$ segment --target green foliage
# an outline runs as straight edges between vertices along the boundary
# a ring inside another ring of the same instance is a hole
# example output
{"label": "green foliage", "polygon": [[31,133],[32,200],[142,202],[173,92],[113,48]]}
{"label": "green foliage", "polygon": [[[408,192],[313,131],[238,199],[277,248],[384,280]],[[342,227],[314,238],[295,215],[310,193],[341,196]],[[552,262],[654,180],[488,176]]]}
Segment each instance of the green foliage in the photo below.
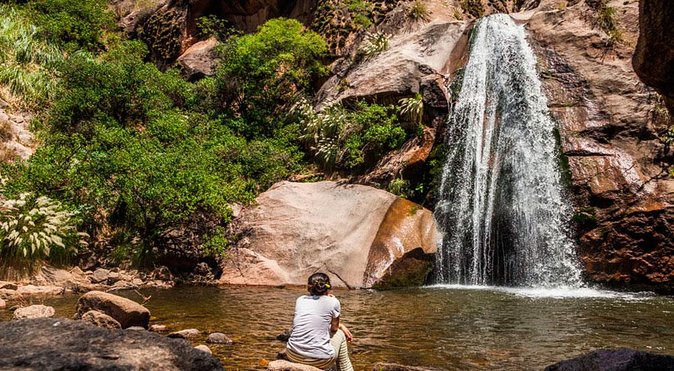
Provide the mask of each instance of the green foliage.
{"label": "green foliage", "polygon": [[369,105],[361,101],[350,111],[340,105],[334,105],[317,113],[306,102],[298,108],[303,134],[301,138],[307,147],[314,153],[315,159],[319,166],[329,173],[337,169],[343,169],[356,172],[363,171],[372,166],[384,153],[400,147],[408,136],[398,123],[398,111],[396,107],[373,104]]}
{"label": "green foliage", "polygon": [[206,16],[200,17],[196,20],[198,31],[200,38],[204,38],[215,37],[219,40],[225,40],[230,37],[235,35],[239,35],[240,33],[231,27],[231,26],[227,20],[220,18],[214,15],[210,15]]}
{"label": "green foliage", "polygon": [[77,241],[83,234],[77,234],[73,220],[74,213],[66,211],[60,203],[43,196],[38,197],[31,193],[22,193],[15,199],[0,199],[0,206],[0,275],[6,276],[13,270],[21,275],[23,269],[31,270],[37,261],[60,254],[69,255],[76,251],[77,243],[86,245],[85,241]]}
{"label": "green foliage", "polygon": [[663,142],[667,145],[670,145],[674,143],[674,128],[670,128],[665,134],[663,138]]}
{"label": "green foliage", "polygon": [[413,97],[399,99],[399,104],[401,108],[401,114],[407,115],[410,120],[415,124],[419,126],[422,125],[423,113],[423,99],[422,94],[418,93]]}
{"label": "green foliage", "polygon": [[237,132],[248,138],[260,136],[273,137],[282,126],[282,122],[277,118],[289,109],[289,104],[300,92],[308,92],[314,79],[325,74],[326,70],[320,59],[325,56],[327,49],[325,41],[317,34],[304,28],[298,21],[278,18],[268,21],[254,34],[230,38],[222,50],[223,63],[217,69],[215,90],[209,97],[216,105],[236,114],[244,125],[237,128]]}
{"label": "green foliage", "polygon": [[475,18],[481,18],[484,14],[484,9],[481,0],[461,0],[460,4],[464,13],[468,14]]}
{"label": "green foliage", "polygon": [[363,56],[364,59],[369,59],[389,49],[389,41],[390,35],[382,32],[376,32],[374,33],[368,33],[359,48],[358,54]]}
{"label": "green foliage", "polygon": [[607,33],[608,37],[607,46],[612,47],[617,44],[621,43],[623,40],[622,32],[618,27],[618,22],[616,16],[616,9],[608,5],[604,2],[602,2],[597,11],[597,22],[599,27]]}
{"label": "green foliage", "polygon": [[372,23],[370,19],[370,15],[372,11],[372,4],[365,0],[348,0],[347,4],[347,8],[351,16],[353,22],[357,29],[366,29],[372,25]]}
{"label": "green foliage", "polygon": [[63,60],[61,51],[55,46],[40,39],[37,27],[30,22],[25,15],[14,7],[0,3],[0,57],[0,84],[6,86],[11,94],[22,99],[30,106],[37,106],[53,97],[56,89],[55,84],[55,78],[50,71]]}
{"label": "green foliage", "polygon": [[109,11],[105,0],[81,0],[77,1],[65,0],[34,0],[27,4],[29,10],[33,15],[40,29],[40,33],[48,39],[61,45],[71,51],[84,49],[92,51],[102,49],[104,30],[113,30],[115,26],[113,14]]}
{"label": "green foliage", "polygon": [[420,0],[415,0],[409,5],[408,16],[414,21],[428,21],[430,18],[430,13],[428,9],[424,3]]}
{"label": "green foliage", "polygon": [[407,198],[408,196],[410,182],[402,178],[396,178],[390,182],[388,186],[388,191],[400,197]]}

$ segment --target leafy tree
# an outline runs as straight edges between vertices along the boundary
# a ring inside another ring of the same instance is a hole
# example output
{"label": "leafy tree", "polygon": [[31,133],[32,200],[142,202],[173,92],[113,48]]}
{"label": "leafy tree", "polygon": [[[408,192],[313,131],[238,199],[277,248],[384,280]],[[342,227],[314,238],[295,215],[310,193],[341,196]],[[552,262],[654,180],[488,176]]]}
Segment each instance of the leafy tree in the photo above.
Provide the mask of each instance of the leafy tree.
{"label": "leafy tree", "polygon": [[261,136],[272,137],[282,124],[278,117],[289,108],[288,103],[298,94],[310,90],[312,81],[327,72],[321,61],[327,51],[326,43],[318,34],[306,29],[296,20],[279,18],[270,20],[260,27],[257,33],[230,38],[222,50],[223,61],[217,70],[217,93],[221,104],[229,108],[233,116],[239,116],[244,125],[237,128],[238,132],[249,138]]}

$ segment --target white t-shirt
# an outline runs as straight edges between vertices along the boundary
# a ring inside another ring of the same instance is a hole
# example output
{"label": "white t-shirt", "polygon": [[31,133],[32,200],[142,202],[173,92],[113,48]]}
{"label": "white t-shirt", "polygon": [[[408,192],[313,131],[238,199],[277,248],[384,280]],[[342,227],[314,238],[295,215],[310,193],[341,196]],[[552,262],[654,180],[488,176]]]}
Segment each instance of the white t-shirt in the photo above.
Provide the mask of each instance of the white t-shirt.
{"label": "white t-shirt", "polygon": [[298,298],[296,302],[293,324],[290,337],[287,346],[291,351],[307,358],[322,359],[335,358],[335,351],[330,342],[330,325],[333,318],[339,317],[341,308],[338,299],[327,295],[317,296],[304,295]]}

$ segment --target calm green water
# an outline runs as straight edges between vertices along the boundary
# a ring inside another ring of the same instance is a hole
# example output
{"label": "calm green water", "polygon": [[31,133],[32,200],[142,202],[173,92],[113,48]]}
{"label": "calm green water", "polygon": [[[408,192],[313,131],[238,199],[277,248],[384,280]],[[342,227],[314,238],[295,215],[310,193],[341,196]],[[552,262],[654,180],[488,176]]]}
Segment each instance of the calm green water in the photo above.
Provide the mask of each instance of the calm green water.
{"label": "calm green water", "polygon": [[[628,347],[655,352],[674,354],[674,300],[668,297],[645,295],[632,295],[586,290],[568,291],[475,289],[463,287],[432,287],[381,292],[371,291],[339,291],[335,293],[342,303],[343,321],[349,326],[356,337],[351,348],[355,370],[364,370],[379,360],[419,366],[432,366],[444,369],[538,369],[555,362],[595,349],[607,347]],[[276,352],[285,346],[274,338],[291,325],[295,297],[304,293],[300,288],[214,287],[184,287],[166,290],[145,290],[143,294],[153,296],[146,305],[153,314],[152,323],[168,325],[172,329],[198,328],[205,335],[194,343],[203,343],[208,333],[217,331],[227,333],[236,343],[232,346],[210,346],[228,370],[264,369],[260,366],[262,359],[273,360]],[[58,316],[70,317],[74,312],[76,295],[44,300],[46,304],[54,306]],[[139,300],[134,292],[125,292],[124,296]],[[0,315],[6,320],[8,311]]]}

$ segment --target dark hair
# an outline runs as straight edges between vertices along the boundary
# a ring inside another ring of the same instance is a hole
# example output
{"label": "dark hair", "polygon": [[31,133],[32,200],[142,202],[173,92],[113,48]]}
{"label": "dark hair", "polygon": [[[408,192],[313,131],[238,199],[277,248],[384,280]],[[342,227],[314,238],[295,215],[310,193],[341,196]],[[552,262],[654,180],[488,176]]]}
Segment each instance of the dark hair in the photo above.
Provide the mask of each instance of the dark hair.
{"label": "dark hair", "polygon": [[320,272],[318,272],[311,275],[308,279],[309,292],[315,296],[319,296],[327,294],[327,292],[331,287],[330,281],[329,277],[325,274]]}

